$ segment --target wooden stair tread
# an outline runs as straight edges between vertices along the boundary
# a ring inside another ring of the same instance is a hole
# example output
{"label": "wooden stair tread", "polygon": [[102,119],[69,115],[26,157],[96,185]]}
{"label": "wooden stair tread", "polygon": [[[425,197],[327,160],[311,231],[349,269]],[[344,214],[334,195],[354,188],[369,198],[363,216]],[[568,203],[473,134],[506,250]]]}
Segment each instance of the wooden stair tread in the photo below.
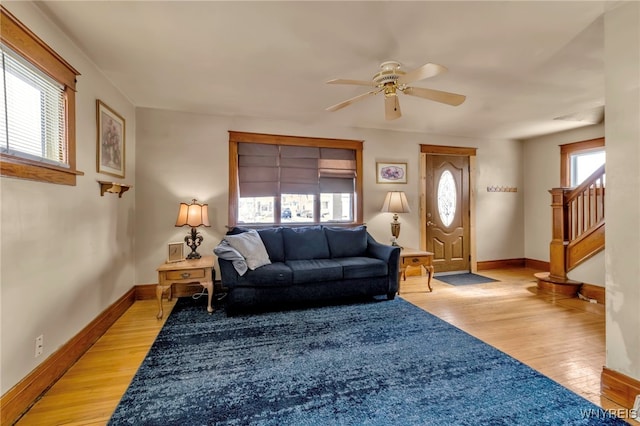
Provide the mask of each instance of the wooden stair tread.
{"label": "wooden stair tread", "polygon": [[537,288],[541,291],[552,294],[559,295],[563,295],[572,297],[576,297],[583,283],[569,279],[555,278],[550,277],[550,273],[548,272],[534,273],[537,280]]}

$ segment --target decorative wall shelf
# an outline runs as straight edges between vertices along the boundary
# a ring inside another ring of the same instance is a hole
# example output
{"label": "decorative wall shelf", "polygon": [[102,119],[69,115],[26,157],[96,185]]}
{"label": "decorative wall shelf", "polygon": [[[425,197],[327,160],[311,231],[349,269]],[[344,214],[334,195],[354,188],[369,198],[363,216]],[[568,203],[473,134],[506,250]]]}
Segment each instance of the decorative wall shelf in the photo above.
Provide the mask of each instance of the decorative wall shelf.
{"label": "decorative wall shelf", "polygon": [[117,194],[120,199],[124,193],[132,187],[132,185],[128,185],[119,183],[103,181],[98,181],[100,188],[101,196],[104,196],[104,193],[107,192]]}

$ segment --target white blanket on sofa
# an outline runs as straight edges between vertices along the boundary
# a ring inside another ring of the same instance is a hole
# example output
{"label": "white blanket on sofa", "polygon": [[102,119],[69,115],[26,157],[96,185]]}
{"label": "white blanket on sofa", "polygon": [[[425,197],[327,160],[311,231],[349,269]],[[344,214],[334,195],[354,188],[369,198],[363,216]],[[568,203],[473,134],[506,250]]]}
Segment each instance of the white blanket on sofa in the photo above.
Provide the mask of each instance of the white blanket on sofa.
{"label": "white blanket on sofa", "polygon": [[214,253],[219,257],[225,260],[231,261],[235,269],[240,276],[244,275],[248,269],[245,257],[239,252],[230,245],[226,240],[222,240],[214,249]]}

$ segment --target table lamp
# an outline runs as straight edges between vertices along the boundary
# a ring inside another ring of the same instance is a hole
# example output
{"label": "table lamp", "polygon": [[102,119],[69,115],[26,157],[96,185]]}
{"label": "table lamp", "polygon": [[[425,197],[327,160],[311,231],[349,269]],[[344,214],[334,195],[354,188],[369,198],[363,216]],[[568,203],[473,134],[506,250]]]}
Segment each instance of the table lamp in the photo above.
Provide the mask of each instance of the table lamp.
{"label": "table lamp", "polygon": [[398,246],[397,239],[400,233],[400,223],[398,220],[398,213],[409,213],[410,210],[406,195],[403,191],[389,191],[386,196],[381,209],[381,212],[389,212],[394,213],[393,217],[393,221],[391,224],[391,232],[393,237],[392,244],[394,246]]}
{"label": "table lamp", "polygon": [[191,204],[181,203],[175,227],[190,226],[191,230],[184,240],[188,247],[190,247],[192,251],[185,259],[200,259],[201,255],[196,250],[198,246],[202,243],[203,237],[197,232],[196,227],[203,226],[209,227],[210,225],[208,215],[208,204],[199,204],[196,199],[193,199]]}

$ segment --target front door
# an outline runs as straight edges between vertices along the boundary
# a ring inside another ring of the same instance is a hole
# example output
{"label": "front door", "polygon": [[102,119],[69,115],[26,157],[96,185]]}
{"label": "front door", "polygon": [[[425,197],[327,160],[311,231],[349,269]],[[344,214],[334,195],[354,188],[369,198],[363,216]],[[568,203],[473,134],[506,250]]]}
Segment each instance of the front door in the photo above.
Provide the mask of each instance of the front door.
{"label": "front door", "polygon": [[470,271],[470,220],[469,187],[469,157],[460,155],[437,155],[429,154],[425,156],[426,162],[426,199],[425,211],[426,225],[426,250],[434,253],[433,262],[436,272],[465,271]]}

